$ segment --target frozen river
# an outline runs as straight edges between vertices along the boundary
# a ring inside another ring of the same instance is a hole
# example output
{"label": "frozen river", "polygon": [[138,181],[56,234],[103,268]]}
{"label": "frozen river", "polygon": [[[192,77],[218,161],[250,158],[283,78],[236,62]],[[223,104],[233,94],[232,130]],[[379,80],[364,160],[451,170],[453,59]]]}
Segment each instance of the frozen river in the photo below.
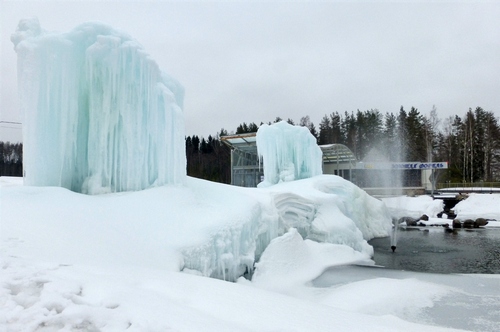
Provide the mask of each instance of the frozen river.
{"label": "frozen river", "polygon": [[399,228],[397,239],[397,248],[395,254],[391,251],[389,238],[382,238],[374,239],[369,242],[374,248],[375,252],[374,259],[377,264],[391,269],[424,272],[443,273],[467,273],[500,274],[500,228],[446,230],[441,227],[429,227],[425,228],[415,227]]}

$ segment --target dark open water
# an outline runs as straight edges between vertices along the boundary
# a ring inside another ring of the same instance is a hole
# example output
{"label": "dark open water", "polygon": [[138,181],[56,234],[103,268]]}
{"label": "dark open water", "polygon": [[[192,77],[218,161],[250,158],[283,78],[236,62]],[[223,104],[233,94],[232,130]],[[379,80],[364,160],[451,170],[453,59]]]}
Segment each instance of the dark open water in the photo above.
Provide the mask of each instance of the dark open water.
{"label": "dark open water", "polygon": [[397,235],[397,248],[394,254],[390,248],[390,238],[384,238],[374,239],[368,242],[375,248],[374,260],[377,264],[391,269],[424,272],[441,273],[467,273],[500,274],[500,228],[461,229],[448,232],[442,227],[408,227],[399,229]]}

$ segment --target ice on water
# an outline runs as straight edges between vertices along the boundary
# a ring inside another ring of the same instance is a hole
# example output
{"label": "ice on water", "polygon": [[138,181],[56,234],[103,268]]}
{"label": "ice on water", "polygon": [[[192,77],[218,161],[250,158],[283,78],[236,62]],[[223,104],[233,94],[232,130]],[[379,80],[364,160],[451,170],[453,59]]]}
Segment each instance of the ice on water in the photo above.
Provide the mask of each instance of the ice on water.
{"label": "ice on water", "polygon": [[157,185],[183,182],[186,174],[186,161],[184,147],[184,129],[182,108],[184,90],[176,80],[161,72],[157,64],[142,48],[138,43],[126,34],[100,23],[85,23],[66,33],[53,33],[44,31],[36,18],[22,20],[12,38],[18,57],[18,71],[21,108],[24,115],[24,167],[26,184],[38,186],[60,186],[79,192],[94,194],[99,193],[138,190]]}

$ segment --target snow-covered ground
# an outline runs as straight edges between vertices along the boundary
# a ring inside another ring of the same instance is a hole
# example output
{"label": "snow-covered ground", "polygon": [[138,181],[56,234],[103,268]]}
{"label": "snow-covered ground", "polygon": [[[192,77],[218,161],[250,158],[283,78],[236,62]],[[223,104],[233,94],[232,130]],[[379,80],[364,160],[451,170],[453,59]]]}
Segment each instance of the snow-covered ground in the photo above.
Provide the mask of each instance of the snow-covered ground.
{"label": "snow-covered ground", "polygon": [[423,195],[423,196],[412,197],[406,196],[401,196],[382,198],[383,201],[389,209],[391,214],[394,218],[409,217],[416,219],[418,219],[424,214],[430,217],[436,217],[437,214],[443,211],[443,200],[433,200],[432,197]]}
{"label": "snow-covered ground", "polygon": [[489,219],[493,219],[497,221],[497,223],[490,221],[490,224],[495,224],[499,226],[498,222],[500,221],[500,194],[469,194],[468,198],[460,202],[454,207],[454,211],[457,215],[457,218],[464,219],[474,219],[478,217]]}
{"label": "snow-covered ground", "polygon": [[[89,196],[54,187],[24,187],[20,179],[0,177],[0,331],[333,331],[445,331],[450,326],[467,329],[471,326],[452,324],[457,305],[476,315],[479,307],[488,311],[487,318],[475,316],[470,320],[481,319],[472,328],[487,331],[499,330],[500,296],[500,278],[496,275],[471,275],[442,277],[415,273],[404,274],[374,267],[370,256],[374,251],[366,241],[374,237],[387,236],[391,217],[384,204],[366,194],[350,183],[334,176],[321,176],[259,189],[240,188],[189,178],[185,186],[164,186],[136,192]],[[366,266],[361,273],[350,274],[353,264]],[[256,260],[252,281],[239,276],[252,270]],[[461,213],[471,212],[475,208],[464,206]],[[412,201],[403,203],[408,208]]]}
{"label": "snow-covered ground", "polygon": [[[448,219],[445,214],[441,218],[437,218],[438,213],[443,212],[444,204],[442,199],[434,199],[430,196],[422,195],[423,196],[410,197],[404,196],[383,198],[382,200],[388,208],[393,218],[409,217],[419,220],[424,214],[429,217],[429,221],[419,221],[426,225],[438,225],[451,224],[452,221]],[[467,195],[467,199],[460,201],[453,209],[457,219],[461,220],[483,218],[488,219],[488,224],[484,227],[500,227],[500,194],[484,194],[472,193]]]}

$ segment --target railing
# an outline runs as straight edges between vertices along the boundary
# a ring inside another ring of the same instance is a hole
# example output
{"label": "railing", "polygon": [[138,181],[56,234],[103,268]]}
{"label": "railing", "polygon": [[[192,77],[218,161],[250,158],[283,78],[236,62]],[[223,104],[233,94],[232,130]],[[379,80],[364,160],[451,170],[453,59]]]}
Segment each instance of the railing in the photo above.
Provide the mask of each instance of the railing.
{"label": "railing", "polygon": [[465,192],[473,192],[494,193],[492,192],[500,193],[500,182],[486,182],[481,181],[477,182],[461,182],[453,183],[449,182],[443,183],[437,183],[436,186],[437,190],[442,191]]}

